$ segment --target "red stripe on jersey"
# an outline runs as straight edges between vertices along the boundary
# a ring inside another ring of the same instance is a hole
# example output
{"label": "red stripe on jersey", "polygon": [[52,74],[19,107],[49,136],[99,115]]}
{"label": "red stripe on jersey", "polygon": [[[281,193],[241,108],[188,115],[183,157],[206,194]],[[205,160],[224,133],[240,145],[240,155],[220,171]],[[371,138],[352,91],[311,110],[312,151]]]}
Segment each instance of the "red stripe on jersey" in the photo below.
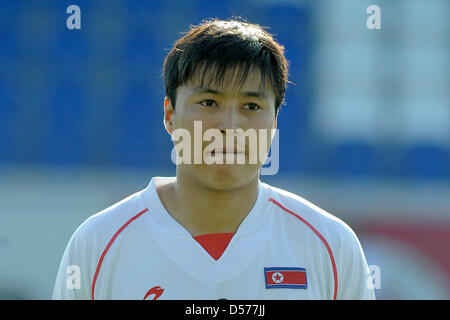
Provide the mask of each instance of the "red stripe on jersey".
{"label": "red stripe on jersey", "polygon": [[92,284],[92,300],[94,300],[94,294],[95,286],[102,263],[104,258],[106,254],[117,237],[130,223],[139,217],[148,210],[147,208],[142,211],[130,219],[123,225],[116,232],[113,236],[108,243],[101,256],[97,265]]}
{"label": "red stripe on jersey", "polygon": [[333,298],[335,301],[337,297],[338,283],[337,271],[335,262],[333,254],[329,245],[325,238],[308,222],[304,219],[295,213],[286,208],[278,202],[272,198],[268,199],[275,204],[285,211],[296,217],[309,227],[319,238],[322,241],[326,248],[330,257],[331,262],[333,271],[334,283],[334,294]]}
{"label": "red stripe on jersey", "polygon": [[234,235],[234,233],[211,233],[213,234],[208,234],[196,236],[193,237],[209,254],[212,257],[217,261],[221,256],[227,247],[229,243]]}

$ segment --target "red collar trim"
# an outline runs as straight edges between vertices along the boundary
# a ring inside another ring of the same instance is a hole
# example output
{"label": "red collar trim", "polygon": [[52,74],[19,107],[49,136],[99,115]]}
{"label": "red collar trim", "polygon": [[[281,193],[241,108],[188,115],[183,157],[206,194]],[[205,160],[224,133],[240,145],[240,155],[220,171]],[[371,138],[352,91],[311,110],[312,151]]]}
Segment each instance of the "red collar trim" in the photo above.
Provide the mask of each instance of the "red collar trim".
{"label": "red collar trim", "polygon": [[208,252],[208,253],[213,259],[218,260],[222,255],[235,233],[212,233],[210,234],[200,235],[192,237]]}

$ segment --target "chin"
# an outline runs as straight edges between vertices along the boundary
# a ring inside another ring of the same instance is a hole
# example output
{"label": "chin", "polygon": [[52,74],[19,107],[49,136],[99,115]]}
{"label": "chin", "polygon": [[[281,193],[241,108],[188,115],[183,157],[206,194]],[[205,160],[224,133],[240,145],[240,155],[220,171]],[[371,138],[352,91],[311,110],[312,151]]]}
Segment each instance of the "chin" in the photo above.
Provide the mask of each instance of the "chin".
{"label": "chin", "polygon": [[218,190],[230,190],[238,188],[251,182],[256,178],[259,171],[258,166],[239,165],[215,164],[213,165],[203,166],[197,170],[197,175],[204,185],[208,186],[210,188]]}

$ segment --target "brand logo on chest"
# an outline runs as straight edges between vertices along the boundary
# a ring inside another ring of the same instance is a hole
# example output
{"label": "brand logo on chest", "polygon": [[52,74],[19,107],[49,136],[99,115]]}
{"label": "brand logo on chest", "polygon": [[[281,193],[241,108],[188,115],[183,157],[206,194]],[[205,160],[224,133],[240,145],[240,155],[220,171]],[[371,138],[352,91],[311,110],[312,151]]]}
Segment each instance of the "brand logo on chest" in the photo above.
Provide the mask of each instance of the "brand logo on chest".
{"label": "brand logo on chest", "polygon": [[148,290],[143,299],[144,300],[146,300],[149,296],[154,295],[152,300],[156,300],[157,299],[161,296],[164,291],[164,289],[158,286],[156,286]]}

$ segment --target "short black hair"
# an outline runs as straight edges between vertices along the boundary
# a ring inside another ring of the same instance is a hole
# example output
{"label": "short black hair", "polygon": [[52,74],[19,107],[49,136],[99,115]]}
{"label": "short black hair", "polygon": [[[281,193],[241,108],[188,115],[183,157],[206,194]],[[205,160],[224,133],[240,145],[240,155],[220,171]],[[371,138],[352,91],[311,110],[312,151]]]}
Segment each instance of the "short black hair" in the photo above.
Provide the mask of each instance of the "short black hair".
{"label": "short black hair", "polygon": [[196,26],[191,26],[190,30],[183,37],[176,41],[173,47],[165,59],[163,69],[163,73],[166,95],[172,103],[174,110],[176,102],[176,89],[191,79],[196,68],[203,67],[202,85],[207,70],[213,70],[215,76],[214,81],[218,83],[222,83],[226,71],[230,68],[239,67],[239,83],[243,84],[249,73],[255,66],[261,73],[261,84],[265,84],[266,78],[268,76],[275,94],[275,115],[284,101],[286,86],[288,79],[288,62],[284,55],[284,47],[275,41],[272,35],[259,25],[233,19],[229,20],[208,19]]}

